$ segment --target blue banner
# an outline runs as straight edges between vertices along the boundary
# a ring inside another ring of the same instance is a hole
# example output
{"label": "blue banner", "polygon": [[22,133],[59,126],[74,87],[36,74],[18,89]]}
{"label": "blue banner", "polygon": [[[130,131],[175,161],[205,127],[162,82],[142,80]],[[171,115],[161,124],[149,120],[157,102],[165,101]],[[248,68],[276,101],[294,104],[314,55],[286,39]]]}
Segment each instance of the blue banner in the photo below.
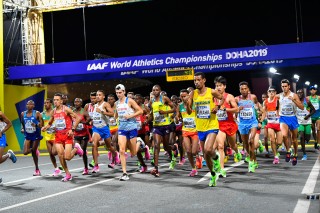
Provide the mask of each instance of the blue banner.
{"label": "blue banner", "polygon": [[44,83],[54,83],[101,80],[106,79],[133,78],[141,78],[159,76],[164,76],[167,69],[183,67],[188,68],[193,67],[195,71],[210,72],[255,69],[276,64],[278,66],[293,66],[319,64],[320,50],[320,42],[308,42],[304,43],[299,43],[252,47],[232,49],[213,50],[164,54],[132,57],[114,58],[95,60],[70,62],[49,64],[9,67],[9,80],[37,78],[42,78]]}

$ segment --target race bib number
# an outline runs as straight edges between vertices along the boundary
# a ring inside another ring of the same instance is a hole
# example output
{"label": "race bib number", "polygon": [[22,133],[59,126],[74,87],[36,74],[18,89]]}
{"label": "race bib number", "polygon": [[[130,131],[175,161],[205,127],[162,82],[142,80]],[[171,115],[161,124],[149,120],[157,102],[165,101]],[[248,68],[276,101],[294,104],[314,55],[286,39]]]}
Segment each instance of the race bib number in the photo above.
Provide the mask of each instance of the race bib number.
{"label": "race bib number", "polygon": [[46,132],[49,134],[53,134],[55,131],[55,127],[56,129],[54,122],[47,130]]}
{"label": "race bib number", "polygon": [[228,118],[227,112],[224,110],[218,110],[217,115],[216,113],[218,120],[219,121],[226,121]]}
{"label": "race bib number", "polygon": [[277,115],[276,111],[268,111],[267,114],[267,119],[270,120],[276,120],[278,116]]}
{"label": "race bib number", "polygon": [[162,116],[159,112],[155,112],[154,115],[154,119],[155,123],[158,123],[165,122],[165,118],[163,114]]}
{"label": "race bib number", "polygon": [[294,114],[293,107],[291,104],[286,104],[288,105],[284,105],[281,110],[281,113],[286,116],[291,115],[293,115]]}
{"label": "race bib number", "polygon": [[109,125],[112,126],[117,126],[116,119],[114,117],[110,117],[109,120]]}
{"label": "race bib number", "polygon": [[195,120],[194,118],[183,118],[183,124],[185,128],[195,128],[196,127]]}
{"label": "race bib number", "polygon": [[92,116],[93,124],[93,125],[97,126],[101,124],[102,122],[101,114],[96,112],[94,112]]}
{"label": "race bib number", "polygon": [[81,131],[85,128],[84,127],[83,123],[79,123],[76,128],[75,131]]}
{"label": "race bib number", "polygon": [[204,119],[208,119],[210,118],[211,110],[210,112],[210,107],[209,105],[206,105],[202,106],[197,106],[196,108],[197,114],[197,118]]}
{"label": "race bib number", "polygon": [[239,114],[239,117],[242,119],[248,120],[253,118],[253,109],[251,108],[245,108],[241,110]]}
{"label": "race bib number", "polygon": [[55,122],[56,129],[58,130],[62,130],[66,129],[66,126],[65,119],[57,119]]}
{"label": "race bib number", "polygon": [[312,103],[313,107],[314,105],[315,110],[318,110],[319,108],[319,102],[315,103]]}
{"label": "race bib number", "polygon": [[303,110],[297,109],[297,116],[302,118],[306,117],[309,113],[307,110]]}
{"label": "race bib number", "polygon": [[32,133],[36,132],[36,128],[33,126],[31,125],[34,123],[30,122],[27,122],[25,125],[25,129],[27,133]]}

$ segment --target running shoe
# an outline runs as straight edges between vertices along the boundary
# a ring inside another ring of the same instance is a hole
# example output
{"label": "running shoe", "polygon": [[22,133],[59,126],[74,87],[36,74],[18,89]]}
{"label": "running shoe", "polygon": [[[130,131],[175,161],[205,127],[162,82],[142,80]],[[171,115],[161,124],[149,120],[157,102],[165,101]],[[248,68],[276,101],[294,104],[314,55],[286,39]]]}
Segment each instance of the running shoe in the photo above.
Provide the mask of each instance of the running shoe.
{"label": "running shoe", "polygon": [[224,158],[224,163],[227,163],[229,159],[229,156],[227,154]]}
{"label": "running shoe", "polygon": [[220,160],[220,156],[221,155],[217,154],[218,157],[215,161],[213,158],[213,170],[216,172],[220,173],[221,169]]}
{"label": "running shoe", "polygon": [[304,154],[302,159],[300,160],[307,160],[307,154]]}
{"label": "running shoe", "polygon": [[84,168],[82,175],[89,175],[89,171],[88,168]]}
{"label": "running shoe", "polygon": [[116,152],[115,160],[115,164],[119,165],[120,163],[121,165],[120,156],[119,152]]}
{"label": "running shoe", "polygon": [[234,162],[240,162],[242,159],[242,155],[239,151],[238,153],[235,153],[234,156]]}
{"label": "running shoe", "polygon": [[256,169],[259,168],[259,165],[257,161],[254,161],[254,166]]}
{"label": "running shoe", "polygon": [[188,176],[193,177],[197,175],[198,175],[198,173],[196,169],[192,169],[192,171],[190,172]]}
{"label": "running shoe", "polygon": [[114,169],[115,165],[114,163],[109,163],[108,166],[108,168]]}
{"label": "running shoe", "polygon": [[202,166],[207,166],[206,161],[207,160],[203,159],[202,164]]}
{"label": "running shoe", "polygon": [[230,147],[227,147],[226,153],[228,156],[232,156],[233,151],[232,150]]}
{"label": "running shoe", "polygon": [[258,148],[260,153],[262,153],[264,151],[264,147],[260,139],[259,142],[259,148]]}
{"label": "running shoe", "polygon": [[202,163],[203,157],[201,156],[196,156],[196,167],[199,169],[203,168],[202,167]]}
{"label": "running shoe", "polygon": [[145,149],[145,158],[146,160],[150,160],[151,155],[150,154],[149,148],[146,144]]}
{"label": "running shoe", "polygon": [[67,182],[72,180],[72,175],[70,174],[71,175],[66,175],[65,177],[60,180],[63,182]]}
{"label": "running shoe", "polygon": [[292,153],[288,152],[286,154],[285,160],[286,162],[290,162],[291,154]]}
{"label": "running shoe", "polygon": [[39,157],[40,156],[40,152],[37,148],[36,152],[36,156]]}
{"label": "running shoe", "polygon": [[92,160],[89,164],[90,167],[93,168],[95,164],[94,160],[92,158]]}
{"label": "running shoe", "polygon": [[292,164],[294,167],[297,163],[297,156],[293,156],[292,163]]}
{"label": "running shoe", "polygon": [[123,173],[123,174],[120,178],[119,180],[121,181],[125,181],[129,180],[129,176],[125,173]]}
{"label": "running shoe", "polygon": [[277,157],[275,157],[273,161],[273,164],[279,164],[279,158]]}
{"label": "running shoe", "polygon": [[33,175],[34,176],[41,176],[40,170],[38,169],[36,169]]}
{"label": "running shoe", "polygon": [[51,175],[54,177],[60,176],[59,175],[63,172],[58,168],[56,169],[55,169],[53,174]]}
{"label": "running shoe", "polygon": [[97,173],[101,170],[99,170],[99,166],[97,165],[93,167],[92,173]]}
{"label": "running shoe", "polygon": [[227,177],[226,170],[225,169],[221,169],[220,171],[220,175],[218,176],[225,178]]}
{"label": "running shoe", "polygon": [[245,155],[246,151],[243,149],[240,153],[243,155]]}
{"label": "running shoe", "polygon": [[283,145],[281,149],[283,152],[285,149],[285,147]]}
{"label": "running shoe", "polygon": [[219,175],[215,174],[213,177],[211,174],[211,178],[209,184],[210,187],[215,187],[217,185],[217,181],[219,177]]}
{"label": "running shoe", "polygon": [[249,163],[250,159],[250,158],[249,154],[245,159],[244,161],[245,163]]}
{"label": "running shoe", "polygon": [[175,167],[176,163],[176,159],[174,158],[173,157],[170,163],[169,169],[173,170]]}
{"label": "running shoe", "polygon": [[154,169],[150,172],[153,176],[157,177],[161,176],[160,175],[159,171],[156,169]]}
{"label": "running shoe", "polygon": [[180,159],[178,165],[184,165],[184,164],[186,161],[185,157],[182,157],[181,161]]}
{"label": "running shoe", "polygon": [[83,151],[79,143],[75,143],[74,148],[78,149],[77,150],[76,152],[78,156],[79,155],[81,158],[83,154]]}
{"label": "running shoe", "polygon": [[141,166],[141,169],[138,171],[141,173],[146,173],[147,171],[147,166]]}
{"label": "running shoe", "polygon": [[278,152],[277,151],[276,155],[279,159],[280,157],[280,153]]}
{"label": "running shoe", "polygon": [[254,161],[249,161],[248,168],[248,172],[250,173],[254,173],[255,171],[255,166]]}
{"label": "running shoe", "polygon": [[16,163],[17,159],[15,154],[14,153],[10,148],[7,152],[9,154],[9,158],[11,159],[13,163]]}

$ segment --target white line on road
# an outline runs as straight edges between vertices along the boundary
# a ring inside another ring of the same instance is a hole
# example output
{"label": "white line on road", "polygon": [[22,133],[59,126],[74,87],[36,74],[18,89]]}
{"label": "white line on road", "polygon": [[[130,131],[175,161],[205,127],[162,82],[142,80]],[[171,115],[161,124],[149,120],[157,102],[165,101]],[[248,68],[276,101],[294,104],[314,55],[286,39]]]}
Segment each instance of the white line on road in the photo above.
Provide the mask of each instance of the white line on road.
{"label": "white line on road", "polygon": [[[318,158],[313,167],[308,178],[304,187],[302,191],[302,194],[306,195],[305,194],[313,193],[317,180],[319,173],[320,167],[320,163],[319,158]],[[306,200],[308,199],[306,197],[303,199],[299,199],[297,203],[293,212],[294,213],[307,213],[309,209],[310,205],[310,200]]]}
{"label": "white line on road", "polygon": [[[231,166],[224,169],[227,171],[233,168],[241,165],[245,163],[244,162],[242,159],[242,161],[229,165]],[[211,177],[211,173],[209,171],[204,177],[200,179],[197,183],[199,183],[203,181],[207,180]]]}
{"label": "white line on road", "polygon": [[[32,177],[23,179],[19,179],[17,180],[4,183],[2,184],[5,186],[10,185],[10,184],[19,182],[31,180],[42,177],[43,176],[34,176]],[[78,168],[72,169],[71,170],[69,169],[70,172],[81,170],[84,168],[82,167]],[[45,174],[47,175],[43,175],[46,176],[51,176],[51,174]],[[99,166],[105,165],[107,164],[99,164]]]}
{"label": "white line on road", "polygon": [[[3,211],[26,205],[39,201],[47,199],[58,196],[64,194],[90,187],[96,185],[100,184],[114,180],[118,179],[121,177],[117,177],[110,179],[101,181],[83,186],[78,187],[64,191],[46,196],[39,198],[27,201],[9,206],[2,208],[0,208],[0,212]],[[131,175],[138,174],[141,172],[134,172],[132,173],[127,173]],[[39,178],[39,176],[35,176],[35,177],[25,179],[23,180],[27,180],[35,178]],[[158,166],[161,167],[166,166],[170,164],[167,163],[166,164],[160,165]],[[4,184],[2,185],[6,185],[13,182],[8,182]],[[72,169],[74,170],[70,170],[70,171],[79,170],[79,169]],[[98,164],[101,165],[105,165],[103,164]],[[80,169],[83,169],[82,166]],[[17,181],[12,181],[15,182],[19,182]],[[20,181],[23,179],[19,180]]]}

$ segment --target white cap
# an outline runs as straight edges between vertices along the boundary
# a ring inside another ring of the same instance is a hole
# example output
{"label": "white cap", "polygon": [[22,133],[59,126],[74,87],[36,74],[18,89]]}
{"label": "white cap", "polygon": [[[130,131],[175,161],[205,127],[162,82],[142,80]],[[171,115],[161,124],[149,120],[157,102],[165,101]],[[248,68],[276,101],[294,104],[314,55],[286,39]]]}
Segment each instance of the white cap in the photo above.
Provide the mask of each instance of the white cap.
{"label": "white cap", "polygon": [[117,90],[121,90],[125,91],[125,88],[123,84],[119,84],[114,88]]}

